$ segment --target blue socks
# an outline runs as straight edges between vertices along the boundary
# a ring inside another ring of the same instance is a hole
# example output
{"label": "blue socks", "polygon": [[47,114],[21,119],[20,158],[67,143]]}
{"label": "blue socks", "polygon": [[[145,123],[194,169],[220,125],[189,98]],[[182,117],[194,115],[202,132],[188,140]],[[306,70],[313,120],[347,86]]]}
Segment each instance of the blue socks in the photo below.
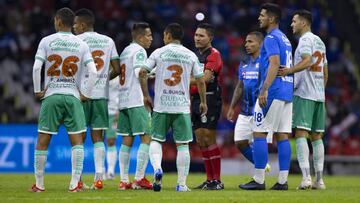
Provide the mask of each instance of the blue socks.
{"label": "blue socks", "polygon": [[240,150],[244,157],[252,163],[254,164],[253,155],[253,150],[252,146],[248,145],[248,146]]}
{"label": "blue socks", "polygon": [[253,156],[254,164],[256,169],[265,169],[266,165],[268,162],[268,147],[266,138],[262,138],[258,137],[259,138],[254,138],[253,149]]}
{"label": "blue socks", "polygon": [[278,155],[279,165],[280,171],[287,170],[289,170],[290,166],[291,153],[291,149],[290,144],[288,139],[280,141],[279,140],[277,148],[278,150]]}

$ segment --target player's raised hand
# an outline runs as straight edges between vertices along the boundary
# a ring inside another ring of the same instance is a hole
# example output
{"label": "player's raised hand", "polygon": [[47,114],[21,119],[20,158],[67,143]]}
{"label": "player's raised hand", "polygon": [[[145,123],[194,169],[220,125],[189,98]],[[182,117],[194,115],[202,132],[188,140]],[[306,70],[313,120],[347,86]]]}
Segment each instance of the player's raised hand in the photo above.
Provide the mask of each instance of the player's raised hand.
{"label": "player's raised hand", "polygon": [[204,103],[201,102],[199,107],[201,114],[201,115],[205,115],[207,113],[208,109],[207,105],[208,104]]}
{"label": "player's raised hand", "polygon": [[150,112],[154,111],[153,110],[153,107],[152,100],[150,96],[146,97],[144,97],[144,104],[146,109]]}
{"label": "player's raised hand", "polygon": [[234,109],[233,108],[229,108],[227,115],[227,119],[231,122],[234,122],[233,118],[234,114]]}
{"label": "player's raised hand", "polygon": [[260,107],[264,108],[264,106],[265,108],[267,104],[268,90],[261,90],[258,98]]}

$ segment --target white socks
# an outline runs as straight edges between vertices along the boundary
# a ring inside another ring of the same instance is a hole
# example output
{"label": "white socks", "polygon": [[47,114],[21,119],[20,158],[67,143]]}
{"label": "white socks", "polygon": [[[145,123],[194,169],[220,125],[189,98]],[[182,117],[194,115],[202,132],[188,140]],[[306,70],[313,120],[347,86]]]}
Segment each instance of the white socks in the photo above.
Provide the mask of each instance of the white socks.
{"label": "white socks", "polygon": [[72,152],[71,156],[72,164],[72,175],[70,183],[69,189],[73,189],[77,186],[81,176],[83,168],[84,154],[84,149],[83,145],[76,145],[72,147]]}
{"label": "white socks", "polygon": [[154,169],[155,172],[157,169],[161,169],[162,153],[162,146],[159,142],[155,141],[151,141],[149,151],[150,160],[152,165]]}
{"label": "white socks", "polygon": [[36,183],[36,187],[43,190],[45,189],[44,184],[44,175],[45,167],[47,159],[47,155],[48,151],[46,150],[35,150],[34,161],[34,166]]}
{"label": "white socks", "polygon": [[145,175],[145,171],[148,163],[149,157],[149,146],[150,145],[141,143],[138,150],[137,157],[136,171],[135,176],[135,180],[141,180]]}
{"label": "white socks", "polygon": [[105,155],[105,147],[104,142],[97,142],[95,143],[94,144],[94,154],[95,170],[95,174],[94,181],[98,180],[102,180],[103,173],[104,173]]}
{"label": "white socks", "polygon": [[119,151],[119,156],[120,174],[120,178],[122,182],[129,183],[129,177],[128,172],[129,168],[130,150],[131,148],[125,145],[121,145],[121,147]]}
{"label": "white socks", "polygon": [[324,147],[322,139],[317,140],[312,142],[313,152],[313,158],[315,171],[316,181],[318,181],[323,178],[322,177],[324,164]]}
{"label": "white socks", "polygon": [[107,173],[110,174],[115,174],[115,168],[117,157],[117,152],[116,145],[112,146],[111,146],[107,148],[107,152],[106,157],[108,167],[107,169]]}
{"label": "white socks", "polygon": [[307,141],[308,140],[304,137],[300,137],[296,139],[296,151],[298,162],[302,172],[303,178],[307,178],[311,176],[310,173],[309,154],[309,149]]}
{"label": "white socks", "polygon": [[256,169],[255,167],[255,174],[253,178],[257,183],[262,184],[264,183],[265,179],[265,169]]}
{"label": "white socks", "polygon": [[186,185],[186,179],[189,173],[190,159],[189,146],[187,145],[181,145],[177,147],[177,160],[176,160],[178,175],[178,182],[177,180],[178,185]]}

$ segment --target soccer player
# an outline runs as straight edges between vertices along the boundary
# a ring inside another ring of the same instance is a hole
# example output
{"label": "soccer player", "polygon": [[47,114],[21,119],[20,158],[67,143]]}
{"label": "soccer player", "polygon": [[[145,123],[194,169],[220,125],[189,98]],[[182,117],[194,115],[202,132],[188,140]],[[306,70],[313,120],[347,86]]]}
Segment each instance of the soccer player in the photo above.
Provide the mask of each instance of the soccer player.
{"label": "soccer player", "polygon": [[118,113],[119,93],[119,77],[117,77],[109,81],[109,92],[108,105],[109,121],[109,125],[107,131],[106,129],[107,148],[106,152],[107,168],[107,173],[106,178],[112,181],[115,177],[115,167],[117,160],[117,154],[116,141],[117,135],[116,133],[118,117]]}
{"label": "soccer player", "polygon": [[[44,172],[47,158],[48,148],[52,135],[57,134],[60,123],[63,122],[67,130],[72,148],[71,158],[72,160],[72,176],[69,188],[69,192],[77,192],[81,191],[80,177],[83,169],[84,151],[82,133],[86,131],[85,118],[80,99],[84,100],[90,97],[94,85],[96,81],[96,68],[91,55],[88,45],[70,32],[74,21],[74,13],[68,8],[62,8],[57,11],[54,20],[54,25],[57,33],[53,34],[42,39],[37,50],[33,67],[33,74],[34,90],[36,97],[42,100],[38,125],[38,137],[35,152],[35,157],[34,165],[36,182],[29,191],[34,192],[41,192],[45,191],[44,180]],[[81,71],[87,71],[89,76],[88,79],[87,87],[84,91],[80,92],[77,86],[80,82]],[[45,70],[44,74],[45,80],[45,88],[41,91],[41,69],[45,62]]]}
{"label": "soccer player", "polygon": [[[141,69],[145,64],[147,57],[146,49],[150,48],[152,41],[152,33],[148,23],[135,23],[132,28],[131,35],[132,33],[133,42],[124,49],[120,56],[121,62],[120,90],[119,99],[119,107],[118,134],[122,136],[122,144],[119,153],[120,175],[121,179],[118,188],[122,190],[133,188],[134,189],[152,189],[152,185],[145,177],[145,171],[149,160],[150,128],[150,116],[149,112],[144,105],[148,105],[151,100],[150,95],[143,95],[143,92],[141,82],[146,82],[147,78],[139,78],[139,73]],[[139,135],[141,140],[137,156],[137,163],[136,167],[135,178],[132,184],[130,183],[128,171],[129,170],[130,152],[134,139],[136,135]]]}
{"label": "soccer player", "polygon": [[197,189],[220,190],[225,188],[220,177],[221,165],[221,155],[220,150],[216,142],[216,128],[221,112],[222,103],[221,96],[221,90],[220,81],[221,71],[223,64],[220,53],[219,51],[212,47],[211,41],[212,42],[215,32],[215,28],[211,25],[206,23],[198,24],[194,37],[195,46],[198,50],[197,56],[200,62],[204,64],[204,79],[207,86],[206,90],[207,104],[209,110],[206,115],[203,116],[199,108],[200,98],[195,79],[192,77],[191,84],[191,116],[193,128],[196,137],[196,141],[202,152],[207,178],[208,179],[195,188]]}
{"label": "soccer player", "polygon": [[[326,188],[322,178],[324,161],[324,147],[322,137],[325,127],[325,88],[328,77],[328,71],[326,55],[326,48],[322,40],[311,32],[312,14],[306,10],[300,10],[295,12],[293,17],[291,26],[295,35],[300,36],[299,42],[295,54],[295,64],[293,68],[289,69],[282,69],[278,72],[284,76],[295,73],[295,78],[293,126],[295,129],[297,158],[302,172],[303,178],[301,183],[297,189],[305,189],[309,188],[318,189],[324,189]],[[309,149],[306,137],[310,137],[313,149],[313,156],[316,180],[312,183],[311,182],[309,159]]]}
{"label": "soccer player", "polygon": [[270,189],[275,190],[288,190],[288,185],[287,181],[290,164],[291,150],[288,138],[291,132],[292,112],[293,82],[293,75],[282,77],[277,75],[279,69],[284,69],[291,68],[292,64],[292,48],[289,40],[279,29],[279,22],[281,18],[281,9],[275,4],[267,3],[262,5],[259,20],[261,28],[265,29],[267,33],[260,51],[259,80],[260,84],[259,88],[260,92],[254,108],[254,131],[253,154],[255,169],[255,176],[249,183],[240,185],[240,188],[248,190],[265,190],[265,168],[268,161],[268,147],[266,138],[269,132],[274,132],[277,142],[279,165],[280,170],[277,183]]}
{"label": "soccer player", "polygon": [[[183,192],[190,191],[186,184],[186,179],[189,172],[190,156],[188,143],[193,140],[192,135],[190,112],[190,101],[189,94],[190,78],[192,74],[196,79],[200,97],[200,111],[203,116],[207,111],[205,92],[205,85],[203,77],[203,68],[199,62],[197,57],[193,52],[181,45],[181,40],[184,33],[182,26],[176,23],[170,23],[165,29],[163,38],[165,46],[157,49],[151,54],[147,61],[145,68],[150,71],[156,67],[155,94],[154,110],[152,118],[152,140],[150,144],[150,160],[154,170],[154,179],[153,187],[154,191],[160,191],[163,174],[161,166],[162,156],[162,147],[161,142],[166,141],[166,134],[171,126],[173,137],[177,147],[177,158],[176,162],[177,166],[178,176],[176,191]],[[141,74],[145,78],[146,72]],[[142,68],[142,72],[146,71]]]}
{"label": "soccer player", "polygon": [[[258,77],[260,58],[259,56],[260,52],[260,47],[262,43],[264,37],[262,33],[257,31],[254,31],[249,33],[246,37],[245,42],[245,48],[246,52],[249,56],[248,61],[244,63],[240,63],[238,73],[238,79],[227,115],[227,119],[233,122],[235,108],[241,98],[241,111],[237,118],[236,125],[234,131],[234,140],[237,147],[246,159],[247,159],[254,164],[251,141],[253,143],[253,111],[258,94]],[[267,135],[267,142],[272,144],[272,135]],[[270,166],[266,165],[266,171],[270,170]]]}
{"label": "soccer player", "polygon": [[[93,12],[87,9],[81,9],[76,12],[73,28],[78,37],[88,44],[97,69],[97,81],[91,95],[90,99],[83,102],[83,107],[87,126],[89,126],[91,130],[91,137],[94,147],[94,156],[95,172],[94,181],[90,189],[102,189],[103,185],[102,179],[104,174],[105,154],[105,146],[103,140],[103,133],[108,127],[108,107],[107,103],[109,83],[109,71],[110,63],[113,68],[114,72],[120,71],[119,58],[114,41],[110,38],[94,31],[95,18]],[[85,92],[88,79],[88,73],[85,71],[82,72],[82,80],[81,89]],[[85,141],[86,132],[83,132],[83,138]]]}

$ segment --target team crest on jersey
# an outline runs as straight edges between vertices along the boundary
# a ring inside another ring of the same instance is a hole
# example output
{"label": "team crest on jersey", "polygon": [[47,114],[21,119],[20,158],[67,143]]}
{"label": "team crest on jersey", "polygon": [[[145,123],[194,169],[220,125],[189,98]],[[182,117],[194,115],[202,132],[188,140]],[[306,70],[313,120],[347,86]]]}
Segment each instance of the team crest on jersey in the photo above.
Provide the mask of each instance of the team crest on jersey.
{"label": "team crest on jersey", "polygon": [[144,60],[145,56],[145,54],[141,52],[142,53],[138,53],[136,56],[136,59],[142,61]]}
{"label": "team crest on jersey", "polygon": [[259,68],[259,63],[256,63],[255,67],[258,68]]}

